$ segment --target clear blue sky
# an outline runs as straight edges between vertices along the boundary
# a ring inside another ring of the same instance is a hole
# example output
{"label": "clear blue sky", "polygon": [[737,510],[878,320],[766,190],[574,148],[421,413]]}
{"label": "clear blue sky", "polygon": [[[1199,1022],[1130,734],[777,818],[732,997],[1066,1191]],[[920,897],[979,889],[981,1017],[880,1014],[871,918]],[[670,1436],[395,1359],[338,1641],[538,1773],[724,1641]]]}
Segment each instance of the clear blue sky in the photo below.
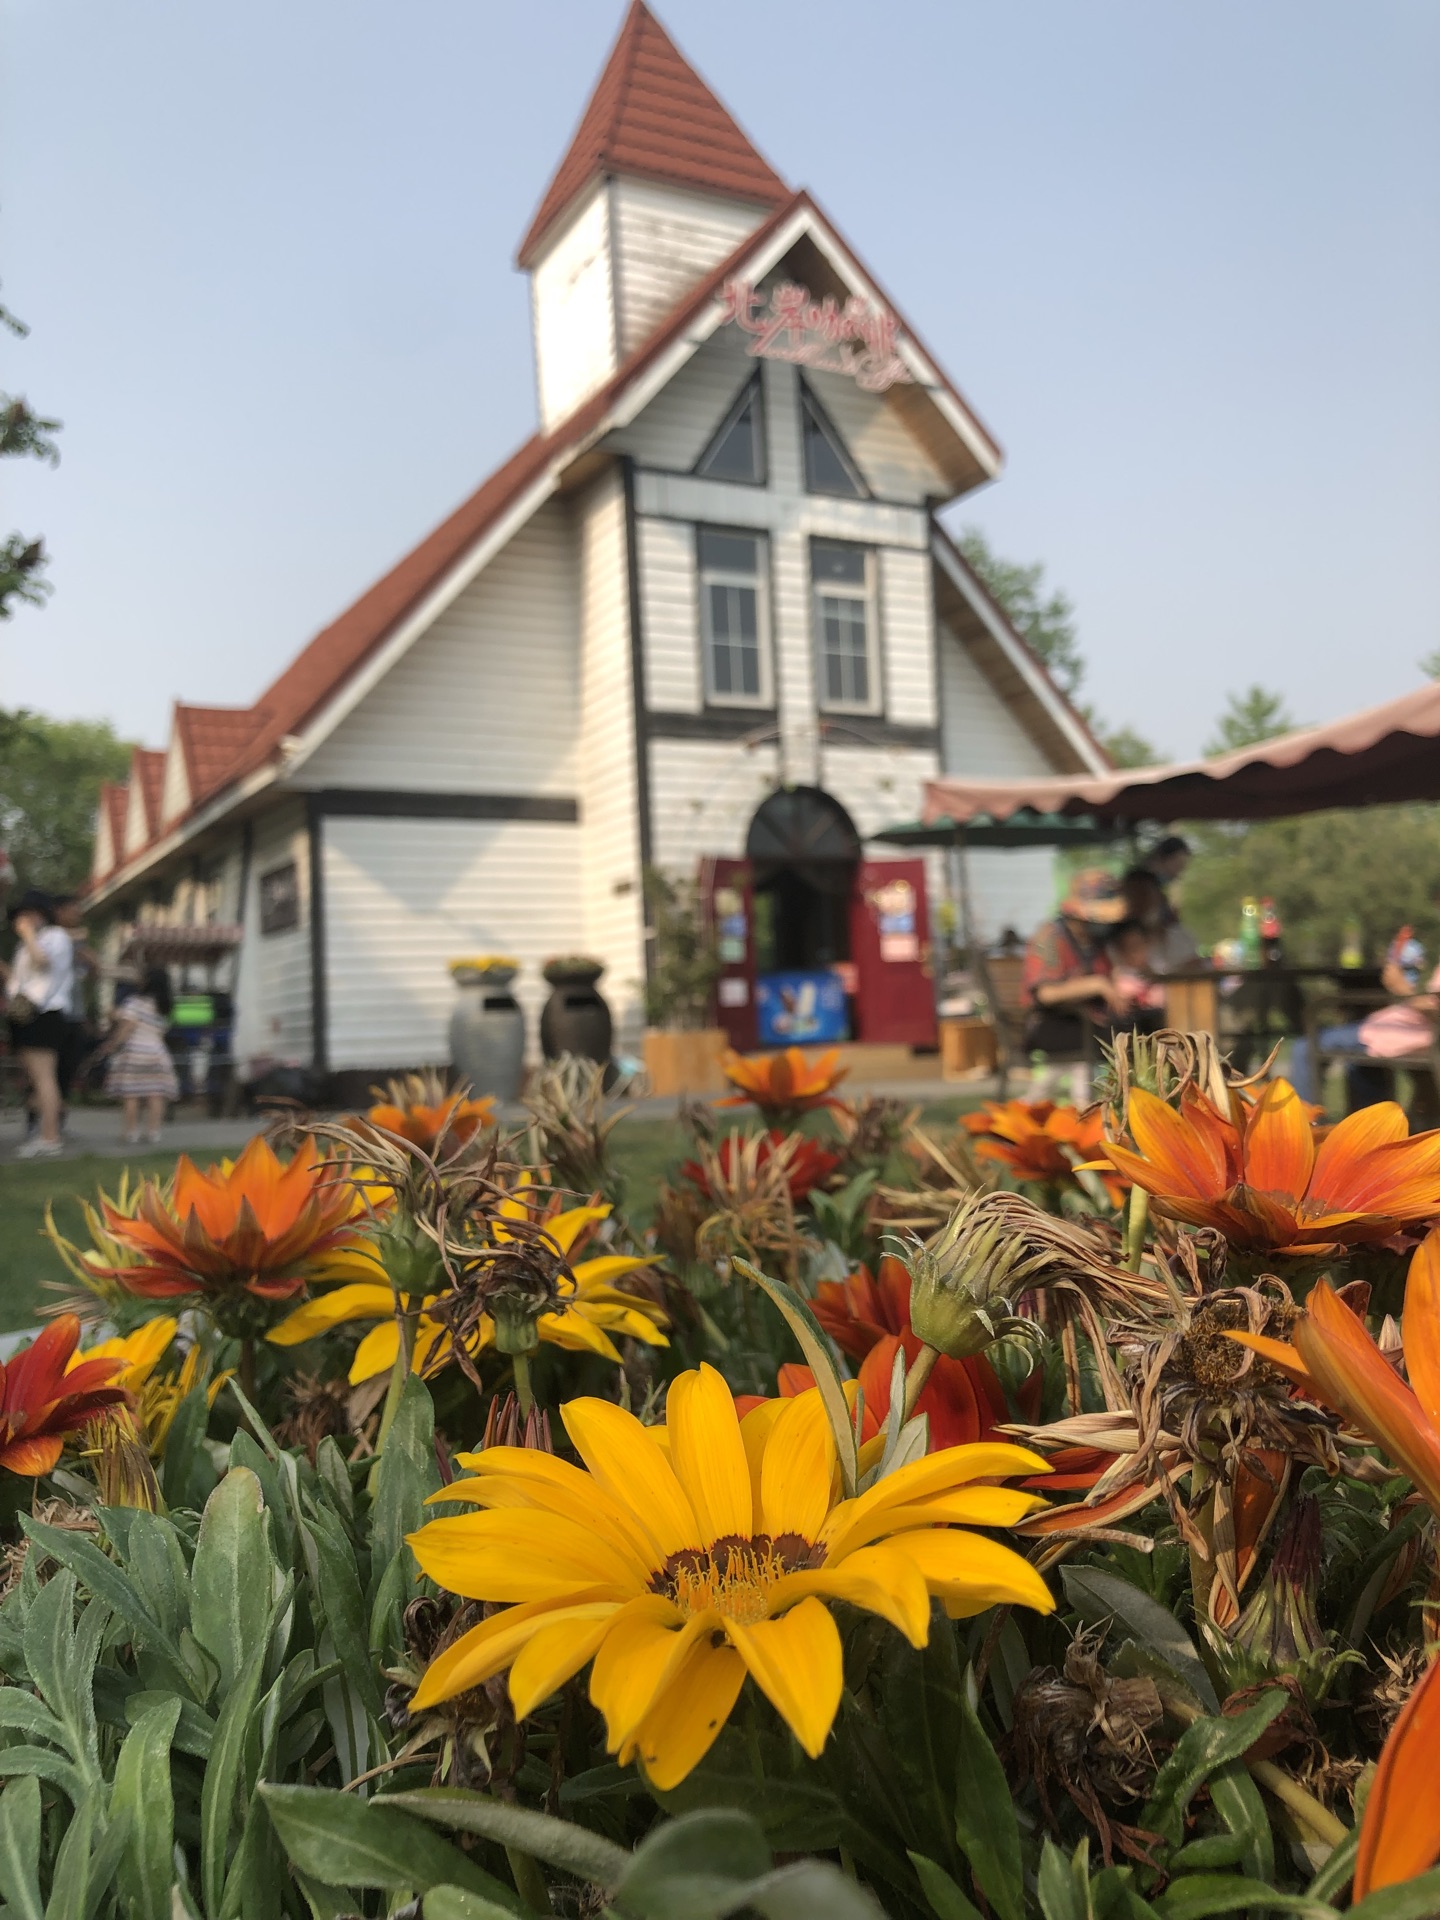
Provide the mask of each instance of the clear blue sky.
{"label": "clear blue sky", "polygon": [[[1041,560],[1076,603],[1096,704],[1179,755],[1198,750],[1227,691],[1256,679],[1282,689],[1299,719],[1322,720],[1406,690],[1440,630],[1440,8],[1426,0],[850,0],[658,0],[670,31],[782,174],[813,191],[1006,447],[1006,473],[959,510],[1010,557]],[[0,0],[8,80],[0,146],[0,277],[32,337],[0,344],[0,384],[64,419],[61,467],[5,462],[5,525],[45,535],[53,553],[53,601],[0,627],[0,702],[99,717],[161,745],[171,698],[247,703],[299,646],[466,494],[534,425],[526,286],[510,259],[620,22],[622,0],[306,0],[227,6],[176,0]]]}

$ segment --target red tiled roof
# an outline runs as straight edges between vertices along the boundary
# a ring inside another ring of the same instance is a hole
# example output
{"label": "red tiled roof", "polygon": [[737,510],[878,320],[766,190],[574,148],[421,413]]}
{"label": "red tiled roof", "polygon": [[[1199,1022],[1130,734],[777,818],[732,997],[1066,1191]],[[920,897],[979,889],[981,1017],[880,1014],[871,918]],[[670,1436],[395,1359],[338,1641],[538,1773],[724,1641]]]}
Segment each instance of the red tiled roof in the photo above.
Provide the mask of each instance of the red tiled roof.
{"label": "red tiled roof", "polygon": [[541,201],[516,257],[526,267],[547,229],[598,174],[615,172],[693,188],[775,209],[785,201],[790,190],[751,143],[722,104],[682,55],[642,0],[633,0],[614,48],[584,112],[572,142]]}
{"label": "red tiled roof", "polygon": [[176,702],[175,721],[184,757],[192,806],[218,788],[264,722],[260,708],[206,707]]}
{"label": "red tiled roof", "polygon": [[147,840],[154,838],[160,825],[165,766],[167,757],[164,751],[135,747],[132,752],[130,783],[133,787],[138,778],[147,829]]}

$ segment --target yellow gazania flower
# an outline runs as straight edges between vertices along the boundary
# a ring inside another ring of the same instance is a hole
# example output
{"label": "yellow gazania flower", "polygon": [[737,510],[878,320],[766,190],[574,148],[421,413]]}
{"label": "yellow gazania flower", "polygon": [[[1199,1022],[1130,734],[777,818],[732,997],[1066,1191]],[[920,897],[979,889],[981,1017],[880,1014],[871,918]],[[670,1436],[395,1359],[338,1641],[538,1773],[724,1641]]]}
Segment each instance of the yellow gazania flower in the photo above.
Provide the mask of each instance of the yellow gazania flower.
{"label": "yellow gazania flower", "polygon": [[606,1718],[609,1748],[624,1764],[637,1757],[662,1791],[680,1783],[709,1750],[750,1673],[812,1758],[821,1753],[838,1709],[842,1684],[842,1641],[825,1601],[842,1600],[881,1615],[918,1647],[928,1642],[932,1595],[960,1619],[1005,1602],[1051,1611],[1055,1603],[1037,1571],[1009,1547],[963,1528],[1009,1526],[1042,1503],[1031,1493],[981,1482],[1048,1469],[1036,1454],[1005,1443],[953,1447],[903,1466],[853,1499],[838,1500],[835,1440],[818,1390],[760,1405],[740,1420],[723,1376],[704,1365],[677,1378],[669,1391],[666,1429],[647,1428],[617,1405],[594,1398],[571,1400],[561,1414],[585,1470],[536,1450],[501,1446],[459,1458],[477,1477],[450,1485],[434,1498],[489,1510],[434,1520],[408,1539],[425,1574],[458,1596],[507,1606],[461,1637],[431,1664],[411,1704],[418,1711],[473,1688],[508,1668],[513,1710],[522,1718],[591,1660],[590,1697]]}
{"label": "yellow gazania flower", "polygon": [[[160,1458],[180,1405],[199,1382],[205,1359],[199,1345],[189,1347],[177,1372],[157,1373],[157,1368],[177,1335],[179,1323],[174,1316],[160,1316],[147,1321],[129,1335],[113,1337],[73,1356],[70,1368],[90,1360],[118,1358],[122,1364],[114,1382],[129,1391],[132,1405],[115,1409],[110,1417],[141,1441],[154,1458]],[[212,1405],[231,1370],[227,1370],[210,1382],[206,1392]]]}
{"label": "yellow gazania flower", "polygon": [[[619,1365],[622,1357],[610,1336],[624,1334],[652,1345],[667,1345],[664,1310],[655,1303],[614,1288],[612,1281],[653,1263],[653,1259],[618,1255],[603,1255],[576,1262],[558,1284],[564,1306],[537,1319],[540,1340],[569,1350],[593,1352]],[[353,1386],[393,1369],[399,1346],[395,1296],[390,1286],[361,1283],[343,1286],[296,1309],[266,1336],[278,1346],[296,1345],[344,1323],[371,1320],[378,1322],[359,1344],[348,1376]],[[449,1353],[449,1332],[428,1311],[439,1296],[428,1296],[416,1304],[419,1308],[411,1369],[420,1374]],[[609,1216],[610,1206],[575,1208],[547,1220],[544,1231],[560,1253],[567,1255],[582,1233]],[[481,1351],[494,1342],[494,1320],[484,1315],[473,1350]],[[500,1218],[520,1218],[527,1212],[523,1199],[507,1201],[499,1210]]]}

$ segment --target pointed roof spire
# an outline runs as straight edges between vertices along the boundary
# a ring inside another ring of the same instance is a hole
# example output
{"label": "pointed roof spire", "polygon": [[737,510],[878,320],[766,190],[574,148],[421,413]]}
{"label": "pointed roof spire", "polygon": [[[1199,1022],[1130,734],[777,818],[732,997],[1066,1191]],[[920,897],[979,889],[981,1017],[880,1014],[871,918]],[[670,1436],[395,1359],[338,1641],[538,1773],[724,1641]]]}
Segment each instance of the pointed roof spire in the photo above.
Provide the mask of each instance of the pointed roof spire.
{"label": "pointed roof spire", "polygon": [[784,203],[790,191],[746,137],[729,113],[681,54],[643,0],[633,0],[618,39],[585,110],[576,133],[543,198],[517,255],[520,266],[528,266],[546,230],[597,174],[617,172],[714,193],[772,209]]}

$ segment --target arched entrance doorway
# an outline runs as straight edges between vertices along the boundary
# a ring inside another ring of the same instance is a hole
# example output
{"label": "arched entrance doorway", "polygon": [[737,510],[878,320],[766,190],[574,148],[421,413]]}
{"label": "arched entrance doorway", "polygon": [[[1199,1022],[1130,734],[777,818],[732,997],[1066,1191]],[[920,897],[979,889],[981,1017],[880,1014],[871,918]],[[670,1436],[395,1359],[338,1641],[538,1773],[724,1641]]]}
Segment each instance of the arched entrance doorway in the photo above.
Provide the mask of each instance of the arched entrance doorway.
{"label": "arched entrance doorway", "polygon": [[777,790],[764,801],[751,820],[746,842],[746,857],[751,866],[754,904],[754,961],[758,973],[803,972],[843,966],[850,960],[850,903],[862,854],[860,837],[851,818],[839,802],[819,788],[803,786]]}

